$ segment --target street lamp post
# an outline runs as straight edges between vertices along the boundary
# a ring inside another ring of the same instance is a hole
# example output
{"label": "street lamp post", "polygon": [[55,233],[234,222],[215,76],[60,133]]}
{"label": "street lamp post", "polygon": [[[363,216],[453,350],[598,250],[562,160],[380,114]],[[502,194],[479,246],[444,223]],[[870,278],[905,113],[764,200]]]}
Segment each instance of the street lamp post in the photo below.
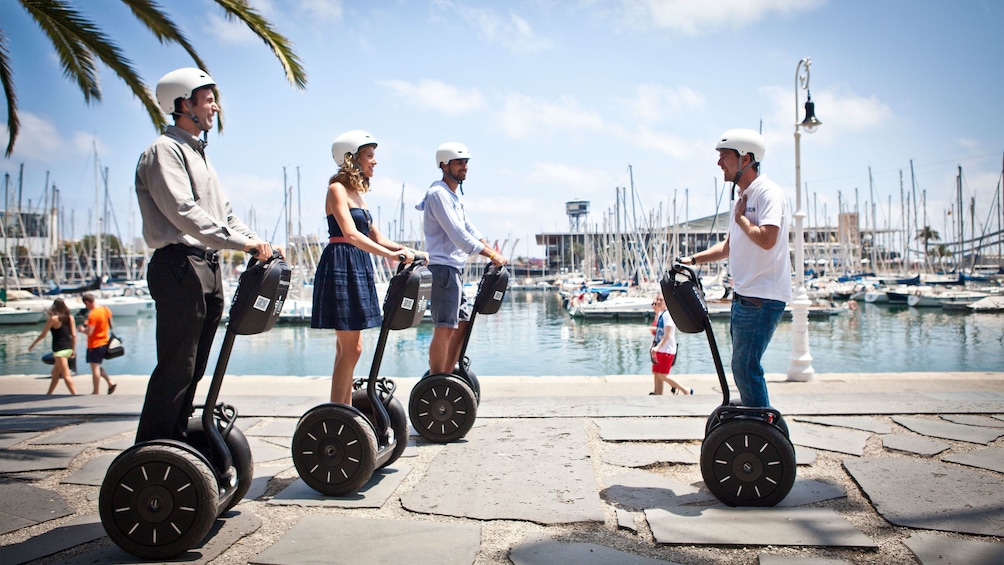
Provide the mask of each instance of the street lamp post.
{"label": "street lamp post", "polygon": [[[811,304],[805,287],[804,272],[804,229],[803,224],[806,214],[802,207],[802,191],[800,165],[800,129],[805,129],[806,133],[812,133],[821,122],[815,117],[809,86],[811,59],[807,57],[800,60],[796,68],[795,83],[795,130],[794,134],[796,202],[794,243],[795,247],[794,265],[795,271],[795,288],[791,303],[793,320],[792,331],[792,347],[789,366],[787,372],[787,381],[810,382],[815,376],[808,340],[808,309]],[[807,90],[807,100],[805,104],[805,118],[800,123],[798,117],[799,113],[798,94],[800,88]]]}

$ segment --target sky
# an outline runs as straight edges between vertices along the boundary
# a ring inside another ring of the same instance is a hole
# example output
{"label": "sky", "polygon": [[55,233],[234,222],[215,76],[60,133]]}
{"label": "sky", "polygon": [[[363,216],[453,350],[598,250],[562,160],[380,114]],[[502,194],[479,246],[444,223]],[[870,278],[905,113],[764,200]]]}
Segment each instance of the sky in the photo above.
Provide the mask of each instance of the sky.
{"label": "sky", "polygon": [[[978,227],[994,217],[1004,154],[1004,0],[522,0],[386,0],[371,2],[308,0],[253,0],[249,2],[291,41],[309,76],[305,91],[294,90],[266,45],[208,0],[161,3],[197,49],[220,88],[225,129],[209,133],[209,154],[236,212],[264,236],[281,245],[286,240],[284,184],[292,189],[292,233],[327,235],[322,211],[328,179],[336,170],[329,148],[338,133],[366,129],[379,140],[376,172],[366,199],[384,235],[418,239],[420,215],[413,207],[439,175],[434,156],[439,143],[461,141],[472,153],[463,199],[471,221],[510,257],[544,256],[533,235],[569,231],[566,201],[589,200],[589,230],[611,221],[619,187],[627,187],[631,221],[642,224],[654,216],[682,222],[728,209],[714,145],[722,131],[734,128],[761,129],[768,144],[761,171],[782,186],[791,207],[796,207],[794,134],[807,93],[796,80],[800,59],[811,57],[809,87],[821,127],[801,136],[802,201],[810,225],[835,225],[840,200],[846,211],[875,212],[878,228],[902,229],[901,186],[926,206],[928,224],[949,240],[955,230],[947,213],[956,201],[956,177],[961,166],[965,206],[974,198]],[[0,25],[7,34],[22,127],[14,153],[0,164],[9,177],[8,200],[14,201],[19,180],[22,206],[38,207],[52,184],[61,192],[65,238],[92,233],[98,180],[94,160],[108,170],[108,189],[116,221],[109,230],[130,241],[142,231],[132,182],[137,158],[159,133],[125,83],[101,66],[102,102],[88,105],[77,87],[65,78],[50,43],[16,0],[0,0]],[[151,90],[163,73],[194,64],[178,46],[160,44],[119,1],[73,2],[120,46]],[[0,141],[6,146],[6,112],[0,112]]]}

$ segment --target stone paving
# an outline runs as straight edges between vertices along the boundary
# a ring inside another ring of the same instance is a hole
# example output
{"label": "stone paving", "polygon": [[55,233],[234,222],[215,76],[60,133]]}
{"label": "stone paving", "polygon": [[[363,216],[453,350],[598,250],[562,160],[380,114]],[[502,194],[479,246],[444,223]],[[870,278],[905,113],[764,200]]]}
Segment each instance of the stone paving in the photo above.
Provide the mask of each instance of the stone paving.
{"label": "stone paving", "polygon": [[[355,495],[322,497],[297,478],[287,449],[298,418],[324,395],[270,393],[232,397],[255,458],[255,479],[244,501],[220,519],[204,543],[179,557],[178,562],[271,564],[334,563],[515,563],[776,563],[1004,563],[1004,374],[931,380],[928,387],[905,375],[875,389],[778,386],[775,403],[786,414],[799,472],[789,496],[774,508],[730,508],[719,503],[702,484],[698,462],[706,415],[717,404],[713,383],[696,396],[662,398],[625,394],[625,387],[586,382],[577,396],[543,381],[518,396],[482,377],[483,394],[477,423],[464,440],[448,445],[430,444],[413,434],[401,460],[377,472]],[[98,488],[115,454],[131,444],[142,396],[137,394],[89,397],[3,394],[0,405],[0,563],[124,563],[136,560],[108,541],[96,513]],[[398,394],[405,400],[414,380],[401,379]]]}

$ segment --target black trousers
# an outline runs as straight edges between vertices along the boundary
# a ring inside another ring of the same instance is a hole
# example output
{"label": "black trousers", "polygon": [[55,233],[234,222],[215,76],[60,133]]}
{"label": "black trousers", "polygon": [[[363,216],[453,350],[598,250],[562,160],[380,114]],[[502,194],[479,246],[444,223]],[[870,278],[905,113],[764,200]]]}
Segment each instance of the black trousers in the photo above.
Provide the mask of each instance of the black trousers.
{"label": "black trousers", "polygon": [[224,301],[221,271],[217,262],[187,253],[182,246],[170,246],[156,250],[148,266],[147,279],[150,293],[156,304],[156,332],[157,364],[150,378],[136,436],[136,443],[158,439],[174,439],[184,441],[187,435],[187,424],[194,411],[193,404],[196,386],[205,373],[213,341],[223,313]]}

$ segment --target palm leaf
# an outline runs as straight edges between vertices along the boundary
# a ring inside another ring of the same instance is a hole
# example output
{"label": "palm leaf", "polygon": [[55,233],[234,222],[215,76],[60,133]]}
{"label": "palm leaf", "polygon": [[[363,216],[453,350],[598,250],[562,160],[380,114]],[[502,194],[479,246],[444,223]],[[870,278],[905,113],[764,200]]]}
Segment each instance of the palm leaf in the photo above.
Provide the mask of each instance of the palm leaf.
{"label": "palm leaf", "polygon": [[60,0],[21,0],[22,5],[28,13],[36,22],[53,45],[64,71],[64,76],[76,82],[84,96],[86,102],[100,101],[101,95],[97,69],[92,54],[82,42],[79,36],[82,33],[93,33],[97,31],[91,22]]}
{"label": "palm leaf", "polygon": [[250,30],[261,38],[279,60],[290,84],[300,90],[305,88],[307,76],[289,41],[282,35],[275,31],[267,21],[244,0],[216,0],[217,4],[223,8],[229,21],[239,20],[246,24]]}
{"label": "palm leaf", "polygon": [[94,57],[98,58],[126,83],[144,106],[158,131],[166,125],[166,120],[153,95],[146,87],[128,59],[124,56],[115,43],[92,22],[61,0],[21,0],[25,7],[53,43],[67,76],[76,80],[81,88],[87,101],[95,100],[100,101],[101,97]]}
{"label": "palm leaf", "polygon": [[209,68],[196,51],[194,47],[183,33],[154,2],[147,0],[120,0],[130,8],[133,13],[157,38],[161,44],[173,42],[181,46],[189,55],[198,67],[208,72]]}
{"label": "palm leaf", "polygon": [[[18,0],[53,45],[66,77],[77,84],[84,96],[85,102],[102,101],[96,58],[107,66],[127,84],[146,109],[155,127],[160,130],[168,123],[155,98],[117,45],[90,20],[63,0]],[[230,21],[240,20],[265,42],[279,60],[290,84],[301,91],[305,88],[306,74],[289,41],[274,30],[268,22],[244,0],[214,0],[225,12]],[[121,0],[146,27],[163,43],[177,43],[189,54],[198,66],[208,72],[208,67],[198,54],[193,45],[153,0]],[[0,26],[0,77],[7,103],[9,140],[5,154],[10,157],[20,128],[17,104],[7,38]],[[218,120],[218,129],[222,130],[222,114]]]}
{"label": "palm leaf", "polygon": [[9,136],[9,140],[5,152],[5,157],[9,157],[13,150],[14,142],[20,129],[20,125],[17,113],[17,102],[9,56],[7,37],[2,28],[0,28],[0,82],[3,86],[3,90],[7,101],[7,120]]}

